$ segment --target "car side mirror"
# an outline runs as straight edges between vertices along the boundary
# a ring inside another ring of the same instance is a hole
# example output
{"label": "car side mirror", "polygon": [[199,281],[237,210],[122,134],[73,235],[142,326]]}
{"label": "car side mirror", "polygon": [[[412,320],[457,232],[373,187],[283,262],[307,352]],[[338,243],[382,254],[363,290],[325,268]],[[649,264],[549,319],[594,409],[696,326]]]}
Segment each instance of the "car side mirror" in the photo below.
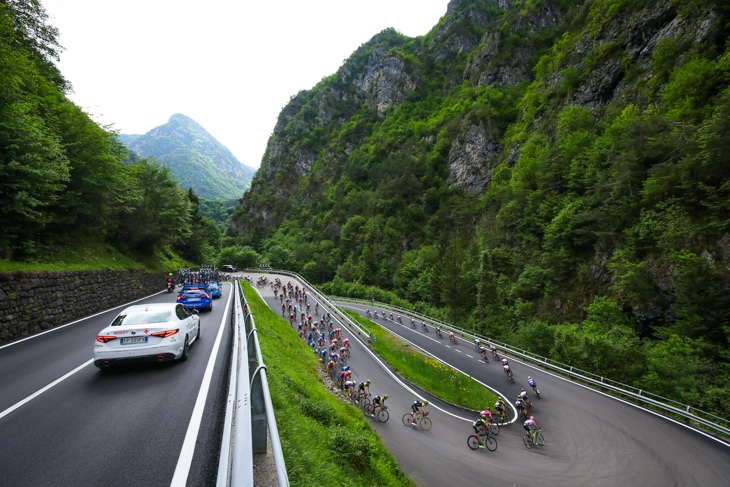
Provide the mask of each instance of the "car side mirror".
{"label": "car side mirror", "polygon": [[199,311],[197,309],[192,309],[192,311],[191,309],[192,313],[197,314],[195,315],[199,314]]}

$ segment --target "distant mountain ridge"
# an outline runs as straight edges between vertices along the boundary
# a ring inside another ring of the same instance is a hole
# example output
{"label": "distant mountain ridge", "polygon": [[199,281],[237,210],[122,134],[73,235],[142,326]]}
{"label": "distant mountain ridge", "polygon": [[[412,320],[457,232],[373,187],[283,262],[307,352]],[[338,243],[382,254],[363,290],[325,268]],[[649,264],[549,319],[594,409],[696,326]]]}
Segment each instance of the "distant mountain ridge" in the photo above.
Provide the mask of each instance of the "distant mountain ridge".
{"label": "distant mountain ridge", "polygon": [[191,187],[200,196],[210,199],[227,199],[240,198],[245,190],[249,188],[251,181],[256,170],[243,164],[222,144],[190,117],[178,113],[171,116],[167,123],[151,130],[144,135],[120,134],[119,139],[129,149],[141,157],[152,157],[169,167],[184,189]]}

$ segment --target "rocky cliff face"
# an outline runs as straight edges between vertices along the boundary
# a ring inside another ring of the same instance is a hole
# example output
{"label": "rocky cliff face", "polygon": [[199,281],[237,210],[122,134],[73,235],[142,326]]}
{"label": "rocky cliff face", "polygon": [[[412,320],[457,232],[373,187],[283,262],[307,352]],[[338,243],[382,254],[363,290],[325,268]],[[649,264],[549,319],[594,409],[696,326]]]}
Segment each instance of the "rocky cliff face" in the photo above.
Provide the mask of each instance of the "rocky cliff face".
{"label": "rocky cliff face", "polygon": [[[384,31],[359,48],[335,75],[311,90],[298,93],[281,113],[257,178],[253,181],[252,192],[263,192],[290,201],[298,190],[316,167],[328,177],[336,176],[371,130],[359,130],[360,125],[344,129],[357,113],[383,123],[410,99],[444,95],[459,87],[499,90],[523,90],[534,78],[536,64],[541,54],[549,53],[553,43],[567,30],[566,13],[570,10],[573,19],[586,15],[580,2],[569,3],[546,0],[528,3],[505,0],[454,0],[449,3],[446,14],[428,35],[412,41],[391,30]],[[570,27],[577,33],[584,29],[579,41],[541,89],[550,91],[569,84],[568,93],[558,104],[587,106],[597,110],[619,96],[631,97],[631,85],[636,79],[625,81],[627,69],[649,70],[654,49],[664,38],[688,36],[695,42],[702,42],[717,15],[711,9],[699,19],[689,21],[679,16],[671,0],[658,0],[628,15],[607,16],[608,21],[588,27],[579,23]],[[503,147],[504,126],[488,117],[458,124],[457,128],[442,133],[448,146],[444,175],[446,183],[482,194],[488,186],[493,169],[501,162],[519,165],[520,147],[513,143]],[[246,197],[243,208],[274,223],[276,209],[263,207],[262,199]],[[248,224],[239,221],[239,228],[244,229]],[[337,140],[327,137],[337,132]]]}

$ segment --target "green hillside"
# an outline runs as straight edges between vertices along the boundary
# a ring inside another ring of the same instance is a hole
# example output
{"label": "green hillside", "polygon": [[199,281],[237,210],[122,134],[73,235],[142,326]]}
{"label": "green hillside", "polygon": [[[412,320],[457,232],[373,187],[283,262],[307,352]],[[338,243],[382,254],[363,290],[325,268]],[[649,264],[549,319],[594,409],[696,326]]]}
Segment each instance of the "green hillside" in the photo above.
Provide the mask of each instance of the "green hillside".
{"label": "green hillside", "polygon": [[229,150],[192,119],[181,114],[174,114],[167,123],[152,130],[141,136],[119,136],[129,149],[143,157],[152,157],[169,167],[183,189],[192,188],[199,196],[209,199],[238,199],[249,186],[255,170],[240,163]]}
{"label": "green hillside", "polygon": [[291,267],[315,282],[334,281],[333,289],[344,289],[347,281],[391,290],[403,298],[437,308],[446,318],[552,357],[727,416],[730,397],[724,383],[730,372],[730,147],[727,135],[730,127],[730,9],[726,2],[691,0],[527,0],[523,1],[453,0],[441,21],[426,36],[410,39],[393,30],[383,31],[353,53],[336,73],[293,97],[280,115],[261,165],[233,218],[232,229],[274,266]]}

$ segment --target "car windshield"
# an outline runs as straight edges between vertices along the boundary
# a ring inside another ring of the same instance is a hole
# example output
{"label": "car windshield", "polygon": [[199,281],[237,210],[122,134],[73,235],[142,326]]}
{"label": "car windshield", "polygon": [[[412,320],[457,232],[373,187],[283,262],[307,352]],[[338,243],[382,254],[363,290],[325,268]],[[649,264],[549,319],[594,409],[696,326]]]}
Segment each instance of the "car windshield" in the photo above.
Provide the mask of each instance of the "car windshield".
{"label": "car windshield", "polygon": [[125,315],[121,314],[115,318],[111,326],[130,325],[166,322],[170,320],[170,310],[141,310],[139,311],[132,311]]}
{"label": "car windshield", "polygon": [[204,292],[202,289],[194,288],[190,288],[188,289],[184,289],[181,294],[200,294]]}

